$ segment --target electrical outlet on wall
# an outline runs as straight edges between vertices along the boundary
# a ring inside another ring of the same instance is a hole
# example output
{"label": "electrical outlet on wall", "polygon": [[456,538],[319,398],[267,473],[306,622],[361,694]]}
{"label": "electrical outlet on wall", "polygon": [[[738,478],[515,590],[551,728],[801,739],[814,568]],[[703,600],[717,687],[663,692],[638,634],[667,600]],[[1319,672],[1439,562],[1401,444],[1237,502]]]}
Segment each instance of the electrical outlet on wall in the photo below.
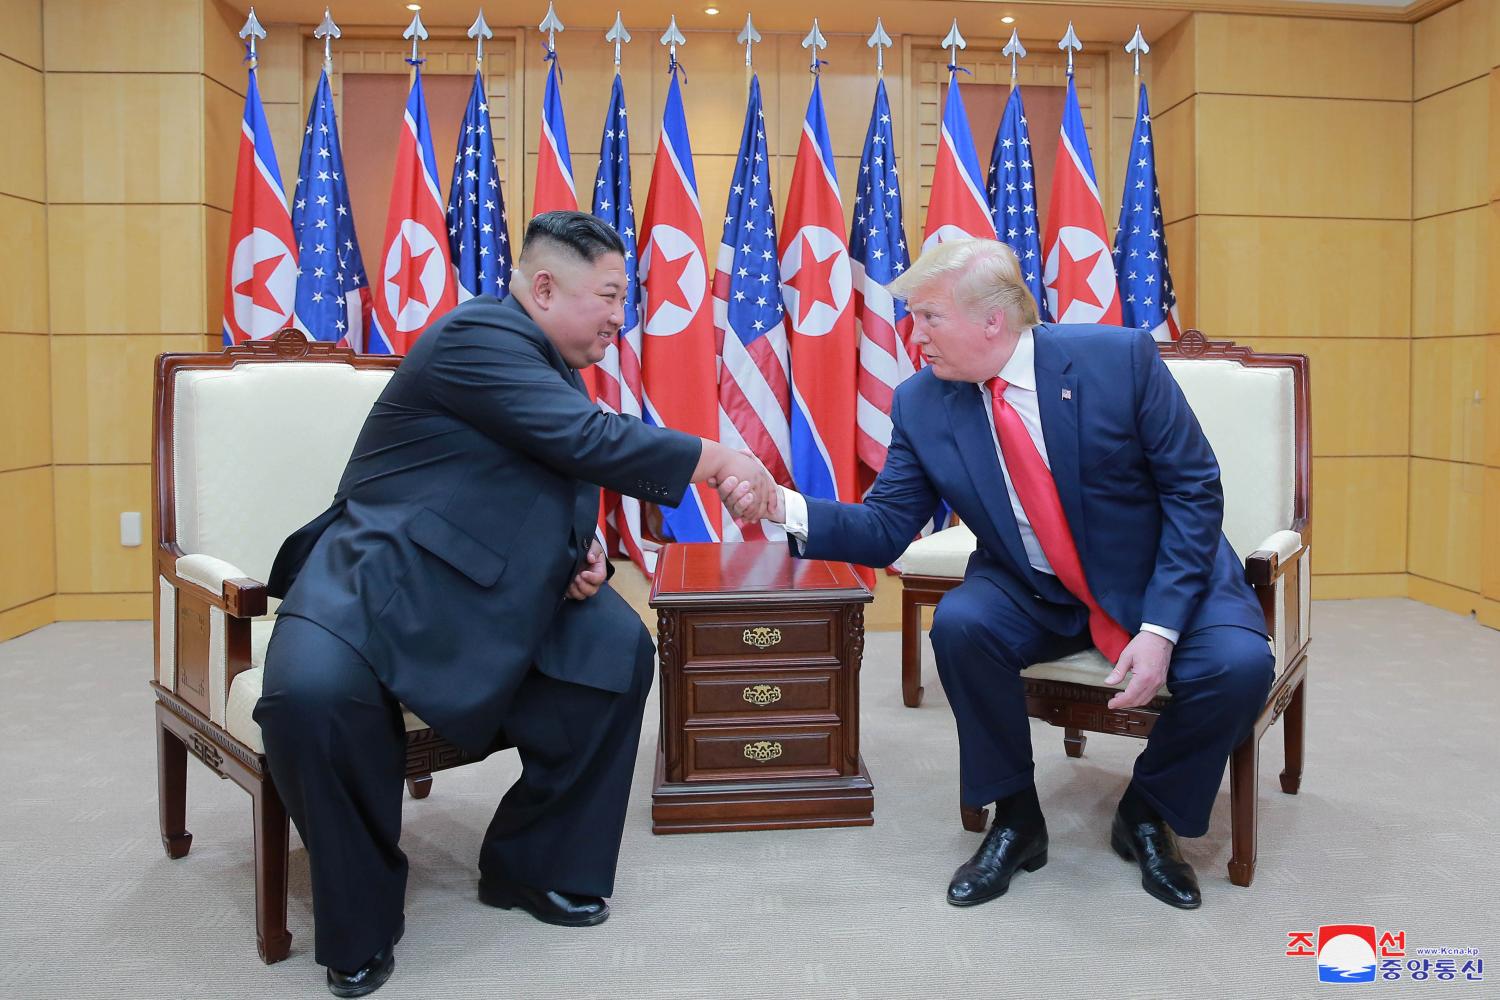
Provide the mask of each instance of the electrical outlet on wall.
{"label": "electrical outlet on wall", "polygon": [[127,547],[139,547],[142,543],[142,518],[140,512],[120,512],[120,545]]}

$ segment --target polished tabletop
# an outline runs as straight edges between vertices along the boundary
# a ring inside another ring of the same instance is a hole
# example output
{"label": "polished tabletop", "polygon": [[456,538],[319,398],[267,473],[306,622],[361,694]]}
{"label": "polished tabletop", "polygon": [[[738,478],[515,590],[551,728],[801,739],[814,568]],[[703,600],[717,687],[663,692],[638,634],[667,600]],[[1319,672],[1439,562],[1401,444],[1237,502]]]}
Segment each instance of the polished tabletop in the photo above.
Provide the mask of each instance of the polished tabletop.
{"label": "polished tabletop", "polygon": [[792,558],[785,542],[668,543],[660,554],[650,596],[652,606],[730,595],[752,603],[790,596],[800,599],[831,597],[843,600],[867,601],[873,598],[849,563]]}

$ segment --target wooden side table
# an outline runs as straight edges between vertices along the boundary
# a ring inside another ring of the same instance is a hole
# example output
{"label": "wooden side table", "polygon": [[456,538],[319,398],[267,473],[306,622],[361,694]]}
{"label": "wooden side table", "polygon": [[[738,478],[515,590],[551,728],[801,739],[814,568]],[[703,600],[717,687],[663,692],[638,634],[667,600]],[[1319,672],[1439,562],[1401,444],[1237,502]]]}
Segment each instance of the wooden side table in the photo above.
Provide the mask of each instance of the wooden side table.
{"label": "wooden side table", "polygon": [[649,601],[658,611],[661,722],[652,806],[653,833],[871,825],[874,789],[859,751],[859,671],[864,643],[864,605],[873,599],[849,564],[792,558],[783,543],[748,542],[719,544],[670,544],[662,549]]}

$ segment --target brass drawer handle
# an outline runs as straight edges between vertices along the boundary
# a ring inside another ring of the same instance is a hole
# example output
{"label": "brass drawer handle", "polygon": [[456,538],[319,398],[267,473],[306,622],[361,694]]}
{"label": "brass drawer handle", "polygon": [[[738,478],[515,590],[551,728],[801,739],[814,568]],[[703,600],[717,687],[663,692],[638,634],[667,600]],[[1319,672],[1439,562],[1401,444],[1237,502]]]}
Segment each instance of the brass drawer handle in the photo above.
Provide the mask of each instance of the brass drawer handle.
{"label": "brass drawer handle", "polygon": [[753,743],[746,744],[742,754],[748,759],[763,763],[782,757],[783,750],[782,745],[779,741],[758,741]]}
{"label": "brass drawer handle", "polygon": [[765,626],[759,626],[747,629],[743,632],[742,639],[745,644],[764,650],[782,642],[782,634],[779,629]]}
{"label": "brass drawer handle", "polygon": [[782,692],[779,686],[763,684],[758,684],[744,688],[742,697],[744,701],[752,705],[763,707],[779,702],[782,697]]}

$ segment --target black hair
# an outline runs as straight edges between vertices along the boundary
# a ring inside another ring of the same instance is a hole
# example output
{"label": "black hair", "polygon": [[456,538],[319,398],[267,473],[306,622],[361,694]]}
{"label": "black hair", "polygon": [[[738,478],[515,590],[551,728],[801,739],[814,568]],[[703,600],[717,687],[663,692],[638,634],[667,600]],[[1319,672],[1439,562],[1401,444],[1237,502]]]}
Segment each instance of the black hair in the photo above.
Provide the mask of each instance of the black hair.
{"label": "black hair", "polygon": [[564,247],[583,260],[593,263],[606,253],[625,254],[625,247],[620,236],[609,224],[590,214],[576,211],[559,210],[542,213],[531,219],[527,226],[523,241],[522,256],[533,246],[540,248],[549,245]]}

